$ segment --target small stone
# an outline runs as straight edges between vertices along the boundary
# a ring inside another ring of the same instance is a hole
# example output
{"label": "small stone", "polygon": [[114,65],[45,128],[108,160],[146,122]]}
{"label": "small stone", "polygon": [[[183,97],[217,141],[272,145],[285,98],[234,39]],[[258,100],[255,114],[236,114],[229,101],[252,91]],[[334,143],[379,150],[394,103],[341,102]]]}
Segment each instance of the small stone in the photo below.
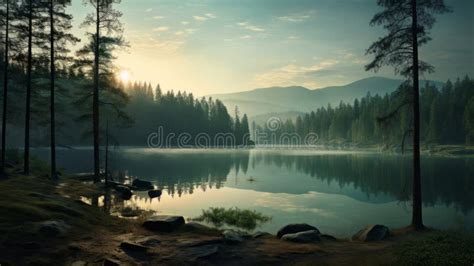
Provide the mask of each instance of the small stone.
{"label": "small stone", "polygon": [[128,187],[121,185],[117,185],[115,188],[115,189],[120,195],[124,200],[129,200],[132,196],[133,193],[132,192]]}
{"label": "small stone", "polygon": [[310,231],[305,231],[292,234],[286,234],[281,237],[282,240],[284,240],[297,243],[309,243],[320,242],[320,235],[319,231],[313,230],[308,230]]}
{"label": "small stone", "polygon": [[151,190],[149,191],[148,192],[148,196],[151,198],[161,197],[162,193],[162,190]]}
{"label": "small stone", "polygon": [[41,222],[40,224],[39,231],[44,234],[49,235],[56,236],[66,234],[71,228],[71,226],[61,220],[57,220],[59,221],[49,221]]}
{"label": "small stone", "polygon": [[146,220],[143,225],[146,229],[153,231],[166,232],[170,232],[177,229],[178,228],[185,224],[185,222],[184,217],[180,216],[169,216],[161,215],[159,216],[153,216]]}
{"label": "small stone", "polygon": [[237,232],[233,230],[227,230],[223,232],[223,235],[225,243],[230,244],[238,244],[244,241],[242,235]]}
{"label": "small stone", "polygon": [[277,234],[277,237],[280,238],[284,235],[288,234],[292,234],[305,231],[314,230],[318,232],[319,234],[319,230],[315,227],[307,224],[289,224],[280,229]]}
{"label": "small stone", "polygon": [[377,241],[381,241],[385,239],[390,236],[390,232],[389,228],[383,225],[370,225],[356,233],[352,238],[353,240],[369,242]]}
{"label": "small stone", "polygon": [[129,242],[122,242],[120,245],[120,246],[123,250],[139,252],[146,252],[148,249],[149,248],[138,244],[137,244]]}

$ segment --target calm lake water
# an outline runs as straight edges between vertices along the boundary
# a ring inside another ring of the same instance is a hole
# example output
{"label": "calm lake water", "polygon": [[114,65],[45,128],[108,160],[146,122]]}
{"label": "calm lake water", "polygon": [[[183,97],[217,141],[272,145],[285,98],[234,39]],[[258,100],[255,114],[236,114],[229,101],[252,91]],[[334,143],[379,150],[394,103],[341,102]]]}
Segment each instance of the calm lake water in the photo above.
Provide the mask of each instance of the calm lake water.
{"label": "calm lake water", "polygon": [[[236,207],[255,210],[272,217],[272,221],[256,229],[274,233],[285,224],[299,222],[313,224],[325,233],[343,237],[349,236],[368,224],[378,223],[393,227],[400,227],[409,224],[411,218],[409,197],[411,193],[411,165],[410,156],[380,154],[376,153],[303,150],[267,150],[263,149],[243,150],[196,150],[122,148],[112,153],[109,166],[115,171],[123,172],[128,176],[151,181],[164,191],[160,199],[150,199],[145,192],[136,192],[132,199],[121,204],[134,206],[164,214],[178,214],[187,217],[199,216],[201,210],[211,207]],[[474,231],[474,158],[424,156],[422,160],[424,215],[425,224],[438,228]],[[90,172],[92,168],[92,149],[58,150],[58,164],[70,173]],[[47,158],[48,150],[35,150],[41,156]]]}

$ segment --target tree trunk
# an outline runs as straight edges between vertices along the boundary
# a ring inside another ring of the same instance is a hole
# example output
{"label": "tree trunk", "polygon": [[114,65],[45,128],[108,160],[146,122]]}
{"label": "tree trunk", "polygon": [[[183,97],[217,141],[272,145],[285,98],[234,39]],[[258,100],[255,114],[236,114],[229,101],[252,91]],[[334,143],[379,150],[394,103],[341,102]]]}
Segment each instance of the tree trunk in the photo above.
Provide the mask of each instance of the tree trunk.
{"label": "tree trunk", "polygon": [[30,123],[31,101],[31,91],[32,69],[32,19],[33,13],[32,0],[29,0],[28,13],[28,51],[27,74],[26,107],[25,116],[24,149],[24,174],[29,176],[29,172],[30,142]]}
{"label": "tree trunk", "polygon": [[96,12],[96,37],[95,41],[94,62],[94,78],[93,101],[93,133],[94,155],[94,182],[100,182],[100,157],[99,148],[100,144],[99,135],[99,54],[100,22],[100,1],[97,1]]}
{"label": "tree trunk", "polygon": [[53,179],[57,179],[56,166],[56,152],[55,129],[55,77],[56,75],[54,46],[55,42],[54,37],[54,5],[53,0],[50,0],[50,58],[50,90],[50,98],[51,132],[51,137],[50,141],[51,149],[51,176]]}
{"label": "tree trunk", "polygon": [[109,126],[108,121],[107,119],[106,126],[106,135],[105,152],[105,183],[107,187],[108,185],[108,163],[109,145]]}
{"label": "tree trunk", "polygon": [[417,30],[418,32],[417,17],[417,5],[416,0],[412,0],[412,33],[413,55],[413,96],[414,127],[413,142],[413,201],[412,224],[416,230],[423,229],[422,212],[421,172],[420,159],[420,121],[419,98],[419,72],[418,51]]}
{"label": "tree trunk", "polygon": [[6,144],[6,131],[7,111],[7,107],[8,85],[8,78],[9,56],[9,0],[6,0],[6,15],[5,22],[6,20],[5,31],[5,55],[4,70],[3,103],[2,126],[1,161],[1,170],[0,175],[5,176],[5,166]]}

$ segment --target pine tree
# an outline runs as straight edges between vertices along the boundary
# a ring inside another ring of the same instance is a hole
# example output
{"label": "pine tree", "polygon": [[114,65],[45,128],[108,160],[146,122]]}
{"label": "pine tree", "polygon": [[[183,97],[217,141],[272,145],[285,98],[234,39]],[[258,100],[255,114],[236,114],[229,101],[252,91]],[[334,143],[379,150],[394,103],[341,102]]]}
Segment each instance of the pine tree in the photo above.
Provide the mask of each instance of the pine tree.
{"label": "pine tree", "polygon": [[0,176],[3,177],[7,174],[5,173],[6,153],[6,143],[7,121],[8,100],[9,78],[9,66],[10,56],[9,52],[10,44],[10,21],[11,17],[10,12],[11,12],[12,4],[10,0],[3,0],[2,3],[3,10],[2,11],[2,23],[4,35],[4,49],[3,47],[4,55],[3,59],[4,63],[3,69],[4,73],[3,80],[3,102],[2,123],[1,158],[1,163]]}
{"label": "pine tree", "polygon": [[250,138],[249,123],[248,119],[247,114],[244,114],[241,121],[241,131],[240,129],[242,136],[242,144],[245,145],[249,145],[250,143]]}
{"label": "pine tree", "polygon": [[413,162],[414,166],[413,181],[413,208],[412,225],[417,229],[423,228],[422,211],[421,184],[420,155],[420,125],[419,90],[419,74],[425,72],[433,71],[433,67],[426,63],[419,60],[418,52],[419,46],[427,43],[430,39],[428,31],[433,27],[435,20],[433,14],[449,12],[449,8],[445,5],[443,0],[402,0],[398,1],[388,0],[378,0],[378,4],[385,9],[376,14],[371,21],[371,25],[383,25],[390,33],[386,36],[381,38],[371,45],[367,51],[368,54],[374,54],[374,60],[366,66],[366,70],[377,70],[386,64],[394,67],[396,72],[406,77],[411,79],[413,87],[411,101],[413,108],[414,119],[413,124]]}
{"label": "pine tree", "polygon": [[466,144],[471,145],[474,141],[474,96],[472,97],[471,97],[468,103],[465,108],[464,115],[464,123],[466,131]]}
{"label": "pine tree", "polygon": [[49,43],[48,41],[49,49],[50,77],[50,136],[51,162],[51,177],[56,180],[57,176],[56,161],[56,92],[58,84],[57,83],[57,65],[59,61],[65,63],[71,59],[66,55],[70,52],[67,47],[70,44],[74,44],[80,40],[69,33],[72,27],[72,16],[65,12],[66,7],[72,2],[69,0],[49,0],[46,7],[48,15],[49,21]]}
{"label": "pine tree", "polygon": [[[114,9],[112,5],[120,3],[120,0],[88,0],[88,3],[94,8],[94,12],[88,15],[83,23],[84,26],[94,26],[95,32],[89,34],[91,41],[88,45],[78,52],[78,55],[83,56],[91,52],[93,53],[93,68],[92,113],[93,143],[94,151],[94,182],[100,182],[100,106],[100,98],[99,98],[101,83],[101,75],[109,76],[104,79],[110,79],[110,64],[113,59],[112,52],[114,48],[124,45],[122,37],[123,28],[120,20],[122,13]],[[101,35],[104,31],[107,35]],[[123,92],[118,94],[124,96]]]}

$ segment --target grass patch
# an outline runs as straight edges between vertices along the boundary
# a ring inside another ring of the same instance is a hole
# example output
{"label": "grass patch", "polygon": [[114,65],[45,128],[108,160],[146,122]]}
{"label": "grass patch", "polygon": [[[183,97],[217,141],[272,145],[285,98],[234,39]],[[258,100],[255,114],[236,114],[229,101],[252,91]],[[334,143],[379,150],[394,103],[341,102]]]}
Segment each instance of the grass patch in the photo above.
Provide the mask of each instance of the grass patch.
{"label": "grass patch", "polygon": [[439,231],[435,231],[424,236],[418,236],[417,238],[401,242],[400,244],[395,247],[395,253],[398,258],[398,265],[467,265],[472,266],[474,263],[474,235],[464,233]]}
{"label": "grass patch", "polygon": [[196,221],[205,222],[212,224],[217,227],[222,227],[220,226],[227,225],[232,226],[247,230],[254,230],[258,226],[271,220],[271,217],[262,214],[256,211],[248,210],[244,210],[237,208],[231,208],[227,209],[223,208],[210,208],[207,210],[203,210],[200,216],[190,220]]}

